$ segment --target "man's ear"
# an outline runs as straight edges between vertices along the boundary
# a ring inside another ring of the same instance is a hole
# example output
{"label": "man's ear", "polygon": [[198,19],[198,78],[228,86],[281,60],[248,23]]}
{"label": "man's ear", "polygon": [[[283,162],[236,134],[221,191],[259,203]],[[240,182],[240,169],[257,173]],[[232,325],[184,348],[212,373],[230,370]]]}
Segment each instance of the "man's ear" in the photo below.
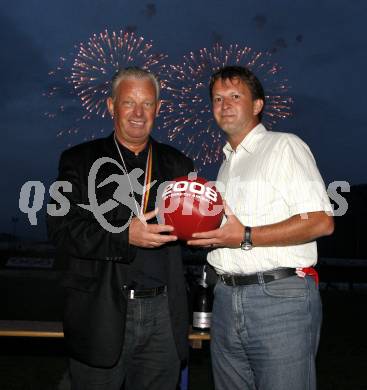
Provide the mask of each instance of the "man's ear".
{"label": "man's ear", "polygon": [[113,119],[114,113],[114,103],[112,98],[110,96],[107,100],[107,107],[110,114]]}
{"label": "man's ear", "polygon": [[264,101],[261,99],[256,99],[255,101],[254,99],[254,104],[253,113],[255,116],[259,114],[262,110],[264,105]]}

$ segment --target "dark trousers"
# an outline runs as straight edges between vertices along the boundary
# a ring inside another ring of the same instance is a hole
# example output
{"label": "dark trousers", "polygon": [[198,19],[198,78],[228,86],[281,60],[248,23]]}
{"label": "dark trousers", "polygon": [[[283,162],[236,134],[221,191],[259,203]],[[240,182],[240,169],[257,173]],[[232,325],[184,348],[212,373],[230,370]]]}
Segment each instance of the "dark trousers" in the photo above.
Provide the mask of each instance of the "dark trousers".
{"label": "dark trousers", "polygon": [[122,389],[129,390],[175,390],[179,379],[180,364],[172,332],[168,308],[168,301],[166,293],[153,298],[134,299],[128,301],[124,346],[117,365],[109,369],[92,367],[70,358],[70,369],[72,385],[72,390],[118,390]]}

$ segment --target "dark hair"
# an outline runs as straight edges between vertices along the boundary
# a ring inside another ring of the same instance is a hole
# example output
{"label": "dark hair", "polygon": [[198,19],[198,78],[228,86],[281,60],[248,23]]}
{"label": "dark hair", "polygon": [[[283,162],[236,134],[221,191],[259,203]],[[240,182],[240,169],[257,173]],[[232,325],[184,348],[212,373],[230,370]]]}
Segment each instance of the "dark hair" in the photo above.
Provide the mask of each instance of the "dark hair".
{"label": "dark hair", "polygon": [[134,66],[120,69],[115,73],[112,79],[111,86],[111,96],[114,100],[118,86],[122,80],[134,78],[139,79],[147,79],[151,80],[156,90],[156,97],[159,101],[160,89],[160,83],[156,75],[144,69],[137,67]]}
{"label": "dark hair", "polygon": [[[214,83],[220,79],[224,80],[228,79],[232,80],[237,78],[241,80],[246,84],[250,91],[253,100],[262,99],[265,107],[265,97],[264,90],[261,83],[255,75],[248,69],[244,67],[240,66],[225,66],[213,74],[210,79],[209,88],[210,98],[212,102],[213,95],[212,92]],[[262,113],[263,109],[258,115],[259,119],[261,120]]]}

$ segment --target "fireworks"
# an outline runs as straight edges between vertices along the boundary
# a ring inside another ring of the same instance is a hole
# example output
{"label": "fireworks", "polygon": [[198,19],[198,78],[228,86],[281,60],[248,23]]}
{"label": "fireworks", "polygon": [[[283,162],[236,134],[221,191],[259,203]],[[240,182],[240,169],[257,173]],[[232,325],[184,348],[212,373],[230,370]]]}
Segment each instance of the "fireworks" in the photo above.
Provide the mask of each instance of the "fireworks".
{"label": "fireworks", "polygon": [[152,46],[151,42],[144,42],[144,38],[135,36],[134,33],[122,32],[109,34],[107,30],[97,35],[95,34],[85,43],[79,44],[79,50],[72,67],[71,81],[77,94],[81,100],[84,108],[90,113],[95,113],[104,117],[107,111],[105,102],[110,90],[110,82],[111,78],[117,69],[133,65],[138,66],[144,69],[148,69],[155,73],[159,73],[159,64],[166,56],[163,54],[158,54],[150,53]]}
{"label": "fireworks", "polygon": [[164,135],[187,155],[200,162],[200,166],[205,167],[221,160],[224,135],[215,123],[211,111],[209,96],[209,81],[211,74],[226,65],[240,65],[248,67],[256,74],[264,86],[266,97],[266,104],[263,114],[263,123],[271,130],[279,119],[290,117],[292,98],[288,96],[288,80],[282,77],[282,68],[273,61],[270,53],[257,51],[235,44],[224,47],[217,43],[210,49],[204,48],[183,56],[181,63],[176,65],[165,64],[166,55],[152,52],[152,43],[130,31],[109,32],[105,30],[74,47],[74,51],[66,57],[61,58],[58,67],[49,74],[52,79],[52,85],[45,95],[57,102],[57,111],[44,113],[47,117],[58,122],[59,129],[58,134],[79,134],[83,128],[87,131],[85,139],[95,137],[97,132],[103,132],[106,127],[111,128],[111,120],[106,118],[106,99],[110,91],[110,81],[117,69],[133,65],[149,70],[158,75],[161,80],[163,99],[161,114],[156,124],[158,131],[155,137],[166,142]]}
{"label": "fireworks", "polygon": [[163,127],[167,130],[169,140],[178,144],[182,151],[205,166],[216,162],[221,158],[224,139],[222,133],[215,123],[212,116],[209,97],[209,81],[211,74],[226,65],[240,65],[248,67],[257,75],[264,87],[266,95],[266,104],[263,114],[263,122],[270,130],[279,119],[287,118],[291,113],[292,98],[286,95],[288,89],[287,80],[281,77],[281,67],[272,61],[271,54],[266,52],[257,52],[248,47],[241,47],[237,44],[230,45],[226,48],[216,43],[211,50],[204,48],[184,56],[181,64],[164,66],[164,76],[166,80],[166,87],[170,97],[163,111]]}
{"label": "fireworks", "polygon": [[109,95],[111,79],[117,70],[129,66],[137,66],[159,74],[160,62],[166,58],[165,54],[152,52],[152,41],[145,41],[143,37],[137,36],[134,32],[122,31],[110,33],[106,30],[98,34],[94,34],[86,42],[82,42],[74,47],[74,51],[67,57],[61,57],[58,67],[49,73],[53,84],[44,95],[58,101],[56,112],[48,112],[44,114],[49,118],[56,119],[62,117],[62,122],[68,122],[67,129],[58,130],[58,135],[79,133],[81,129],[88,129],[88,138],[94,138],[97,131],[103,132],[106,126],[111,126],[111,121],[104,118],[107,112],[106,99]]}

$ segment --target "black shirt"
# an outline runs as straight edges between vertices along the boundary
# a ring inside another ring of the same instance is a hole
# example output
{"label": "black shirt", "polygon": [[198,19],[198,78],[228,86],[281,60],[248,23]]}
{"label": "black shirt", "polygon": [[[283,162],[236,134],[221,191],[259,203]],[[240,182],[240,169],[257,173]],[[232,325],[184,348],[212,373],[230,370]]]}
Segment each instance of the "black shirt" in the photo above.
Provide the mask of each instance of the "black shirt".
{"label": "black shirt", "polygon": [[[166,263],[167,262],[165,246],[164,245],[158,248],[137,248],[136,257],[130,264],[121,264],[120,266],[125,268],[127,272],[127,280],[121,282],[127,285],[129,289],[139,289],[159,287],[167,284]],[[131,183],[134,190],[134,195],[140,211],[142,198],[141,189],[144,185],[145,173],[148,154],[150,143],[148,143],[145,149],[136,155],[128,149],[122,145],[118,144],[128,172],[130,173],[134,168],[140,168],[145,172],[137,179],[141,187],[138,189],[134,188],[134,182]],[[146,212],[151,211],[155,209],[156,193],[159,182],[151,188]],[[148,221],[148,223],[158,223],[155,218]],[[158,178],[151,177],[151,182]],[[154,151],[151,159],[154,160]]]}

